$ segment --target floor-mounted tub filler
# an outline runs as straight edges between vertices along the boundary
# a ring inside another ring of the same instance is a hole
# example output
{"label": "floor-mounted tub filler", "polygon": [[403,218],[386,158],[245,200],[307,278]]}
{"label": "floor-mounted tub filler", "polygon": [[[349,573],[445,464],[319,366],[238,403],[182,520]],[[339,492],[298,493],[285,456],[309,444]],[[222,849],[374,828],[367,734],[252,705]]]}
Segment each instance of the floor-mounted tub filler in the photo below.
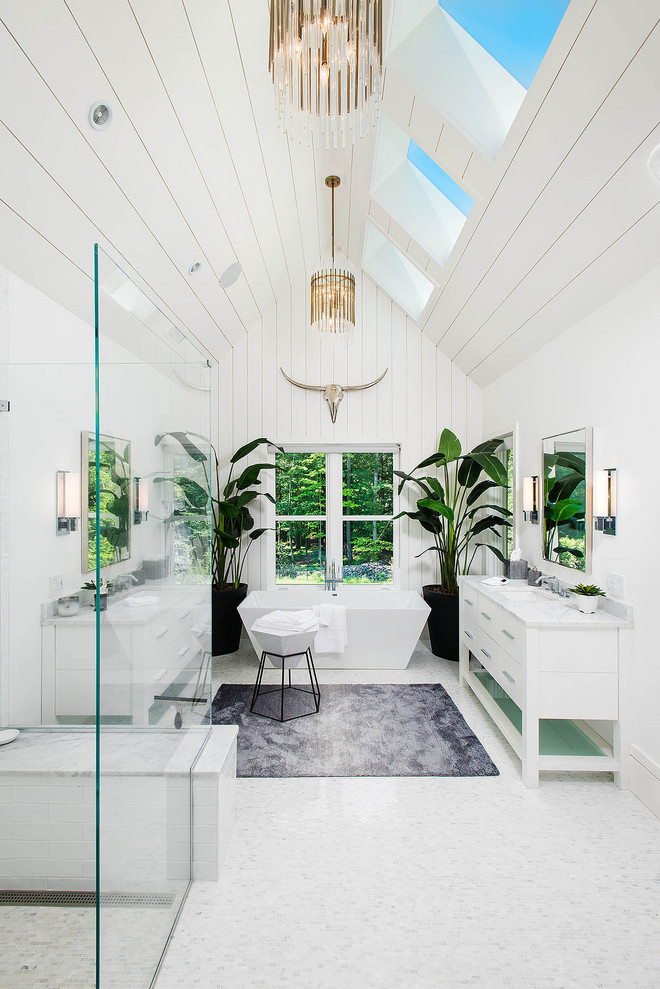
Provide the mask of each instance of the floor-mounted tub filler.
{"label": "floor-mounted tub filler", "polygon": [[251,592],[238,608],[257,655],[261,655],[261,648],[250,630],[255,620],[274,610],[303,610],[322,604],[338,604],[346,607],[348,642],[344,653],[315,653],[316,668],[347,669],[405,669],[425,624],[430,609],[417,592],[363,587],[343,587],[334,592],[326,590],[322,587],[304,587],[292,586],[272,590]]}

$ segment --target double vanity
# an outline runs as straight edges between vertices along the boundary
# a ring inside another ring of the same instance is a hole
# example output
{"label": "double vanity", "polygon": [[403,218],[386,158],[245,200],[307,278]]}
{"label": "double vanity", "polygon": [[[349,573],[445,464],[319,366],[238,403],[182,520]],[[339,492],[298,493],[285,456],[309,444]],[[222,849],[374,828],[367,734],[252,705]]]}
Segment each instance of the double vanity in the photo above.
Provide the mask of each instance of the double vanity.
{"label": "double vanity", "polygon": [[[203,662],[208,634],[200,625],[201,616],[208,614],[209,587],[205,586],[161,586],[153,584],[121,597],[117,595],[100,615],[100,692],[101,714],[106,719],[125,719],[134,724],[147,725],[155,696],[166,692],[189,693],[187,689],[172,690],[172,685],[188,683],[195,678]],[[96,612],[89,606],[70,616],[59,616],[46,612],[42,619],[42,724],[80,723],[96,715]]]}
{"label": "double vanity", "polygon": [[[628,689],[630,670],[632,622],[629,614],[619,616],[601,609],[590,615],[579,613],[573,596],[565,598],[514,579],[505,584],[487,584],[482,576],[461,577],[459,682],[469,686],[522,761],[522,779],[527,787],[537,787],[541,770],[612,771],[619,786],[628,788]],[[611,725],[611,739],[602,736],[610,732],[599,723]]]}

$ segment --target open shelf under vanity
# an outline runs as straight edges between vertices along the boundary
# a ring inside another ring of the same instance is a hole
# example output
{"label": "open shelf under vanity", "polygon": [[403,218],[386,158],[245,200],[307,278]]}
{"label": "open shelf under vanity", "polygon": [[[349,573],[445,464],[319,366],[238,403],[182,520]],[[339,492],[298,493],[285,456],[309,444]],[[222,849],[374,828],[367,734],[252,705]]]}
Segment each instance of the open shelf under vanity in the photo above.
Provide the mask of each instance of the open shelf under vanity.
{"label": "open shelf under vanity", "polygon": [[[469,687],[521,760],[523,782],[530,787],[538,786],[541,771],[612,772],[618,785],[628,787],[629,758],[626,735],[631,623],[605,614],[584,616],[569,606],[514,588],[518,582],[510,582],[507,594],[483,584],[481,577],[462,577],[461,587],[459,679]],[[604,722],[612,724],[612,744],[595,730]]]}
{"label": "open shelf under vanity", "polygon": [[[548,719],[544,718],[539,720],[539,753],[542,765],[543,757],[570,757],[593,758],[612,760],[613,756],[612,746],[583,722],[578,722],[567,719]],[[522,745],[522,711],[485,668],[478,665],[471,671],[516,732]],[[613,768],[613,763],[598,763],[598,768],[605,770]]]}

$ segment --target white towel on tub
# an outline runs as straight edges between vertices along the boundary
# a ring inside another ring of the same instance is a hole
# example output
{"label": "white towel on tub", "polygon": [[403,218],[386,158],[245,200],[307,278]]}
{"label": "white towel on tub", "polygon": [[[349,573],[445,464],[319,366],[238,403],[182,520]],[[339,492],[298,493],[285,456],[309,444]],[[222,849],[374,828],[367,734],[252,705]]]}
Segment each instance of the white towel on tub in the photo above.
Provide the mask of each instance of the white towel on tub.
{"label": "white towel on tub", "polygon": [[315,636],[314,649],[316,653],[343,653],[348,642],[347,630],[346,607],[341,605],[321,605],[314,608],[318,615],[321,627]]}
{"label": "white towel on tub", "polygon": [[252,628],[253,631],[263,631],[278,630],[296,632],[309,631],[318,625],[318,620],[313,609],[308,609],[297,611],[289,611],[277,610],[269,613],[256,620]]}

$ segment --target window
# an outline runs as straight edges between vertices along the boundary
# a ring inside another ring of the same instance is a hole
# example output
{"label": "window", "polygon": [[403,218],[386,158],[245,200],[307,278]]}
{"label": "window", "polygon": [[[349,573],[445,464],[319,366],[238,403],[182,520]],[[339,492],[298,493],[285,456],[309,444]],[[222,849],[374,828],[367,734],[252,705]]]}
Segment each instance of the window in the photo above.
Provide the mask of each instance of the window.
{"label": "window", "polygon": [[276,489],[275,558],[276,583],[322,583],[334,562],[337,575],[350,584],[392,584],[394,571],[393,492],[393,452],[359,451],[355,452],[288,452],[277,455]]}

